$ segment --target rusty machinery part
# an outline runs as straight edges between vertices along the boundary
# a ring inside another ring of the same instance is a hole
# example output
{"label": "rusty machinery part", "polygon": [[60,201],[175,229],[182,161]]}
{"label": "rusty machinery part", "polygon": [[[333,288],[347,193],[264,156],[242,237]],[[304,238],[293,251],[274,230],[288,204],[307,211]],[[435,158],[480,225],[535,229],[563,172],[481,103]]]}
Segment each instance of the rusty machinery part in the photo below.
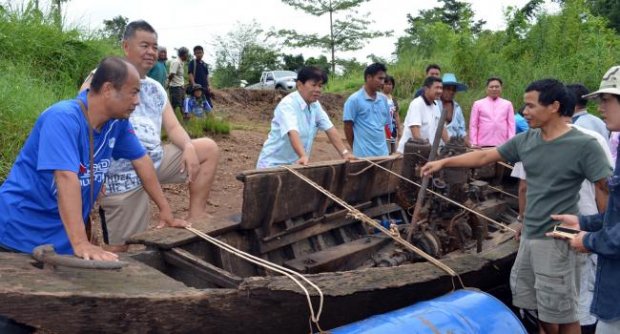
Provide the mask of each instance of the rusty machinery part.
{"label": "rusty machinery part", "polygon": [[87,260],[81,259],[77,257],[69,255],[60,255],[55,252],[53,245],[48,244],[35,247],[32,254],[33,258],[44,265],[48,265],[53,267],[58,266],[87,269],[120,269],[129,264],[123,261],[109,261]]}

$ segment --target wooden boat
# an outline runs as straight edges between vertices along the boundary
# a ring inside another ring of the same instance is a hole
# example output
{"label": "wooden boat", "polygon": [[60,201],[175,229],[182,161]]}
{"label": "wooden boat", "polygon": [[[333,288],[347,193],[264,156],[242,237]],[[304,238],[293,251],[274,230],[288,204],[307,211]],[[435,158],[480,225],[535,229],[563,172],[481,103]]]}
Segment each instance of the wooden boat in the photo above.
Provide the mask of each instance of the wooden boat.
{"label": "wooden boat", "polygon": [[[308,303],[300,288],[286,277],[268,272],[217,248],[188,231],[180,229],[151,230],[133,237],[130,242],[146,245],[145,250],[122,257],[129,265],[119,270],[95,270],[43,265],[27,255],[0,253],[0,314],[47,332],[70,333],[92,332],[109,333],[306,333],[310,331]],[[278,168],[241,173],[238,178],[245,184],[242,216],[194,227],[239,249],[300,272],[321,288],[326,300],[319,323],[324,330],[438,296],[460,287],[459,282],[437,267],[400,248],[388,237],[348,216],[347,212],[287,170]],[[460,275],[465,286],[487,290],[505,283],[517,249],[511,234],[475,219],[465,211],[444,205],[429,197],[425,223],[421,222],[413,242],[434,255]],[[410,219],[405,209],[396,203],[405,188],[399,178],[365,161],[340,161],[294,168],[365,214],[380,221],[402,222],[399,229],[403,232]],[[475,191],[470,189],[481,200],[467,203],[472,209],[510,225],[516,216],[510,208],[510,201],[482,185],[478,179]],[[390,170],[400,172],[404,163],[401,157],[372,161]],[[311,291],[314,304],[318,303],[318,293]],[[463,230],[464,224],[476,227]]]}

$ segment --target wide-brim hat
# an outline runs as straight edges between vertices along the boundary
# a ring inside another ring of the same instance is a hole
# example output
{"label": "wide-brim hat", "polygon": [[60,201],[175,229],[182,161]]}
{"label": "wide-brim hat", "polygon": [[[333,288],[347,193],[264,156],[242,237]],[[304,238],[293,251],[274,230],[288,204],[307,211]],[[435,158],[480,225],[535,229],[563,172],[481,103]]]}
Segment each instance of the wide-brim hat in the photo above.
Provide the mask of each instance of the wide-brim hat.
{"label": "wide-brim hat", "polygon": [[192,93],[196,91],[197,90],[201,90],[202,92],[202,86],[199,84],[194,84],[192,87],[191,91]]}
{"label": "wide-brim hat", "polygon": [[443,87],[444,86],[454,86],[456,87],[456,91],[465,91],[469,88],[465,84],[458,82],[456,77],[455,74],[451,73],[445,73],[442,78]]}
{"label": "wide-brim hat", "polygon": [[583,98],[590,99],[596,99],[602,94],[608,93],[609,94],[620,95],[620,66],[613,66],[607,71],[603,77],[598,90],[589,94],[583,96]]}

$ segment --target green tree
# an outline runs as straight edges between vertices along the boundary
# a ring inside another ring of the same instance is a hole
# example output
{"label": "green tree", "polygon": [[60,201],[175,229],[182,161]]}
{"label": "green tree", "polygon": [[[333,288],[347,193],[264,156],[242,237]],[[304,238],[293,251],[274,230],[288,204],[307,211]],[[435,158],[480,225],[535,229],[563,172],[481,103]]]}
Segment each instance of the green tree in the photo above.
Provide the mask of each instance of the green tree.
{"label": "green tree", "polygon": [[283,67],[286,70],[297,71],[305,65],[305,61],[303,55],[301,54],[296,55],[288,54],[283,54],[282,56],[282,60],[284,64]]}
{"label": "green tree", "polygon": [[305,65],[310,66],[314,66],[319,68],[326,72],[327,74],[331,74],[330,69],[331,65],[326,56],[322,55],[316,58],[314,57],[310,57],[306,60]]}
{"label": "green tree", "polygon": [[122,40],[124,30],[128,23],[128,18],[120,15],[119,15],[109,20],[103,20],[104,26],[102,33],[104,37],[113,40],[119,44]]}
{"label": "green tree", "polygon": [[[292,47],[314,47],[328,50],[331,54],[331,61],[332,73],[335,73],[336,57],[336,51],[353,51],[362,48],[367,40],[378,37],[387,36],[391,35],[391,31],[385,32],[368,30],[368,27],[373,21],[361,18],[369,15],[361,15],[355,9],[363,3],[370,0],[281,0],[286,4],[314,16],[320,17],[324,15],[329,15],[330,33],[325,35],[313,34],[302,34],[298,33],[294,30],[281,30],[277,33],[285,38],[285,43]],[[339,13],[346,14],[340,18],[334,18]]]}
{"label": "green tree", "polygon": [[464,31],[469,31],[475,35],[480,33],[486,21],[482,20],[474,21],[474,13],[471,4],[456,0],[438,0],[441,5],[427,10],[421,10],[419,14],[415,17],[407,13],[407,20],[410,26],[404,31],[408,34],[397,41],[397,51],[407,47],[424,45],[428,41],[427,33],[433,24],[438,23],[442,23],[455,32]]}
{"label": "green tree", "polygon": [[238,86],[240,80],[245,80],[251,83],[257,82],[260,78],[261,72],[268,69],[275,69],[280,66],[278,48],[276,43],[272,41],[272,37],[266,33],[256,21],[244,24],[238,23],[235,28],[224,35],[216,36],[214,46],[216,57],[216,61],[214,73],[214,78],[215,84],[219,87],[225,87]]}
{"label": "green tree", "polygon": [[591,10],[593,14],[605,17],[609,20],[608,26],[614,29],[615,31],[620,33],[620,2],[616,0],[587,0],[586,2]]}
{"label": "green tree", "polygon": [[[54,20],[59,28],[62,28],[62,4],[69,1],[70,0],[52,0],[52,3],[54,15]],[[36,2],[36,6],[38,10],[38,2]]]}

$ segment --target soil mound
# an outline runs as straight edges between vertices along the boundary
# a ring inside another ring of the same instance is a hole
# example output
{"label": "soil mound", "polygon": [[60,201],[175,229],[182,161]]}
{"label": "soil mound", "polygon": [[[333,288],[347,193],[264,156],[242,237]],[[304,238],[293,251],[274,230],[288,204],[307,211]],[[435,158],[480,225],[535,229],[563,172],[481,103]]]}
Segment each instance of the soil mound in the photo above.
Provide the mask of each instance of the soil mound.
{"label": "soil mound", "polygon": [[[212,97],[215,106],[218,110],[231,113],[231,117],[234,119],[244,118],[249,121],[270,121],[273,115],[273,111],[277,104],[288,92],[276,90],[253,90],[241,88],[229,88],[227,89],[212,89]],[[346,96],[341,94],[324,93],[319,100],[324,109],[333,120],[340,120],[342,117],[342,111]]]}

